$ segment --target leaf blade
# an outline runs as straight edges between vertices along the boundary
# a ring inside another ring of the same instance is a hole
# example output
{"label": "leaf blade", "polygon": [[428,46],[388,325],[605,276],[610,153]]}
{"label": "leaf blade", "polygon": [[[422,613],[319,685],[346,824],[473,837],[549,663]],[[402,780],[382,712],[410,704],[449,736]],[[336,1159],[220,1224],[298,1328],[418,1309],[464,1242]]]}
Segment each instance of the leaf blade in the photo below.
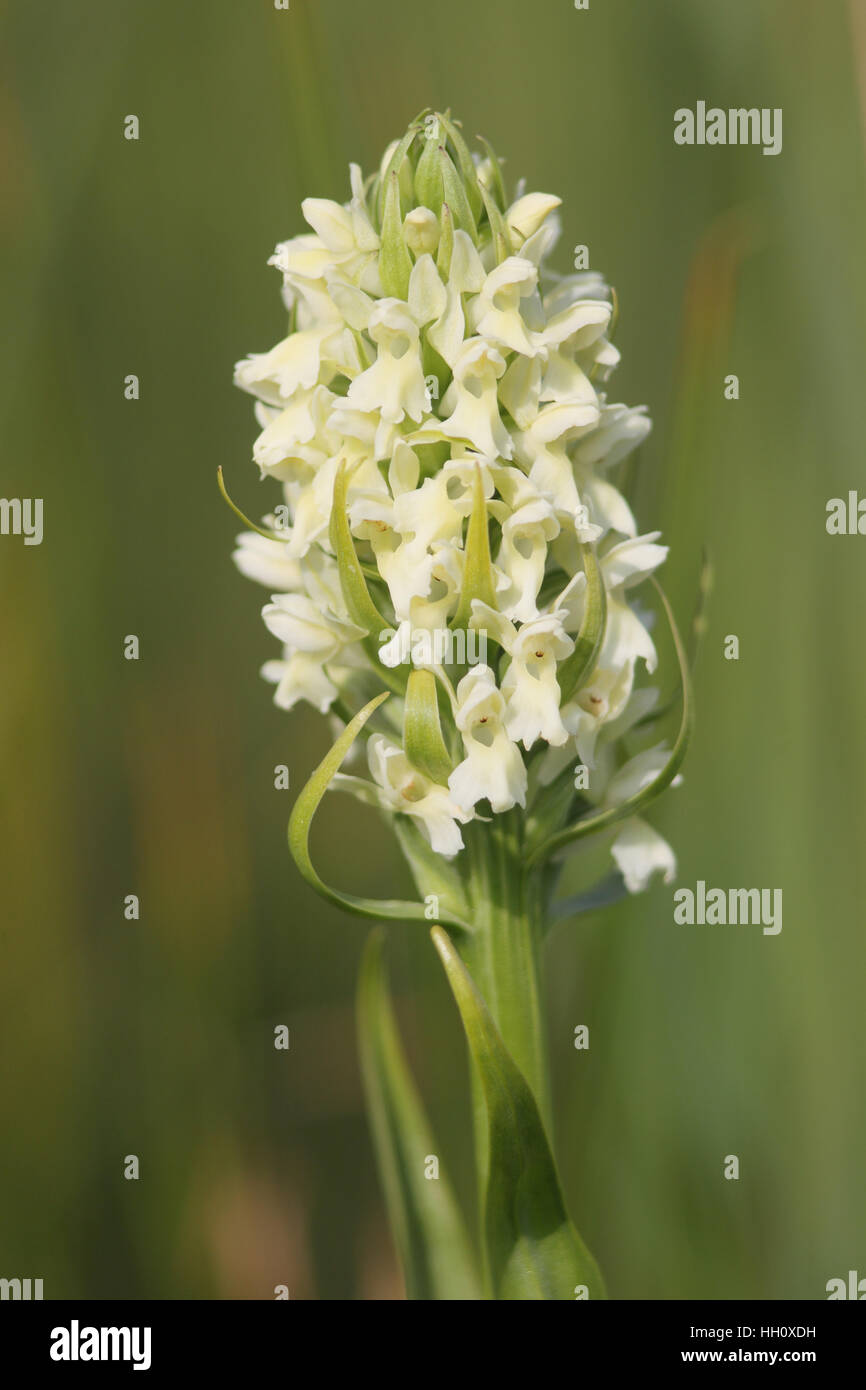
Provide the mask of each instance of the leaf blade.
{"label": "leaf blade", "polygon": [[489,1173],[485,1197],[484,1224],[491,1282],[496,1299],[545,1300],[574,1299],[578,1285],[586,1288],[591,1299],[607,1297],[598,1267],[566,1214],[555,1165],[535,1098],[507,1049],[485,1004],[448,935],[438,927],[431,932],[453,992],[484,1093],[489,1125]]}

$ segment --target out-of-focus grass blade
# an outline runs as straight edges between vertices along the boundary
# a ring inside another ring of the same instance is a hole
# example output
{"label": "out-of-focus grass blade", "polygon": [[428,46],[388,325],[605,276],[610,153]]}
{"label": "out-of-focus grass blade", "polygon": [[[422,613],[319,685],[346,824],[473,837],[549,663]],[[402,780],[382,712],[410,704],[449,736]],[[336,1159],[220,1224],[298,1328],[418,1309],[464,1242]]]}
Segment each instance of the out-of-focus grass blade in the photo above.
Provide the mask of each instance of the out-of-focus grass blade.
{"label": "out-of-focus grass blade", "polygon": [[388,990],[383,957],[384,934],[380,928],[371,934],[362,957],[357,1003],[361,1066],[376,1154],[392,1228],[404,1274],[408,1298],[415,1300],[478,1300],[482,1295],[475,1262],[461,1214],[447,1177],[441,1171],[438,1178],[425,1178],[425,1168],[436,1146],[404,1054]]}
{"label": "out-of-focus grass blade", "polygon": [[567,1216],[556,1169],[535,1098],[506,1047],[487,1008],[448,935],[438,926],[431,931],[458,1006],[472,1056],[477,1066],[487,1110],[489,1127],[489,1165],[484,1214],[484,1227],[490,1279],[494,1297],[506,1300],[573,1300],[583,1288],[591,1299],[606,1298],[604,1285],[596,1263]]}

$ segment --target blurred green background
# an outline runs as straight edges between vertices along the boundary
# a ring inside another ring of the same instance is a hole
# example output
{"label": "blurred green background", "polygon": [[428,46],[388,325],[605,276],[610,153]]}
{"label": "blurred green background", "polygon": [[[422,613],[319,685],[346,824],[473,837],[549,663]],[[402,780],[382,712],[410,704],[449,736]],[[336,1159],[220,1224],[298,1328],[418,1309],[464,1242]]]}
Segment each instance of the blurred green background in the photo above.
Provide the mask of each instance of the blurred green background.
{"label": "blurred green background", "polygon": [[[284,845],[292,793],[273,789],[274,764],[288,763],[296,790],[329,742],[320,716],[277,712],[256,670],[275,649],[258,616],[264,593],[236,573],[229,558],[236,527],[214,488],[220,462],[241,505],[259,515],[250,400],[231,387],[233,362],[282,334],[277,274],[264,264],[276,241],[300,231],[303,196],[348,197],[348,160],[370,167],[422,106],[447,107],[508,157],[508,176],[564,196],[561,270],[578,242],[618,288],[622,309],[614,399],[649,403],[656,427],[640,458],[635,499],[643,529],[660,526],[672,548],[665,579],[681,617],[689,618],[704,543],[715,561],[716,583],[697,680],[699,723],[684,782],[651,817],[679,852],[679,883],[783,888],[784,931],[674,926],[670,886],[556,930],[548,959],[559,1156],[570,1207],[618,1298],[823,1298],[827,1279],[866,1267],[864,674],[865,539],[826,536],[825,502],[864,483],[866,13],[860,0],[593,0],[585,13],[566,0],[408,6],[398,0],[293,0],[287,13],[265,0],[64,0],[49,7],[18,2],[2,9],[2,495],[45,498],[45,543],[0,539],[3,616],[0,685],[0,892],[2,896],[0,1276],[43,1277],[46,1297],[269,1298],[280,1283],[296,1298],[401,1298],[363,1113],[351,1001],[365,926],[328,909],[301,884]],[[444,1160],[469,1202],[469,1107],[460,1027],[424,933],[393,928],[388,953],[401,1017]],[[323,871],[354,891],[400,895],[408,886],[395,848],[372,814],[337,796],[324,806],[316,851]],[[784,108],[784,149],[675,147],[672,112],[696,103]],[[141,921],[123,920],[125,894],[141,895]],[[725,373],[740,375],[740,401],[723,400]],[[123,399],[125,374],[140,375],[141,400]],[[273,1050],[275,1024],[290,1026],[290,1051]],[[140,636],[140,661],[121,658],[127,633]],[[123,1180],[124,1155],[139,1155],[140,1181]],[[140,116],[141,140],[122,139],[126,114]],[[576,1024],[590,1025],[590,1051],[573,1050]],[[722,659],[726,634],[740,636],[740,661]],[[728,1153],[740,1157],[739,1182],[722,1177]]]}

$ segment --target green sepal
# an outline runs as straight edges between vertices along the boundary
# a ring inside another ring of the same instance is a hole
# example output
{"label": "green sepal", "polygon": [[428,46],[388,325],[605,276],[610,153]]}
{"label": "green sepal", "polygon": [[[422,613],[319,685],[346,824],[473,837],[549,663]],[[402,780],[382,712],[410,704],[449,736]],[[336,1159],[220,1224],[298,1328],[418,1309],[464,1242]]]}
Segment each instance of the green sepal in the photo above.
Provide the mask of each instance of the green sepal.
{"label": "green sepal", "polygon": [[583,1287],[591,1300],[607,1297],[598,1267],[566,1213],[557,1171],[536,1101],[524,1077],[505,1046],[486,1005],[448,935],[439,927],[430,933],[443,964],[460,1013],[471,1056],[477,1068],[487,1114],[490,1159],[484,1200],[483,1223],[492,1296],[500,1300],[574,1300]]}
{"label": "green sepal", "polygon": [[526,860],[527,868],[539,863],[569,844],[588,835],[605,829],[643,810],[657,798],[674,780],[683,762],[693,726],[693,702],[690,672],[683,645],[670,605],[664,592],[654,577],[649,577],[660,595],[670,627],[678,660],[682,693],[682,713],[680,727],[668,760],[652,781],[621,804],[591,813],[574,824],[545,839],[530,850]]}
{"label": "green sepal", "polygon": [[583,563],[587,581],[583,615],[574,650],[560,666],[557,673],[563,704],[571,700],[591,676],[604,640],[606,624],[606,592],[600,565],[594,547],[582,546]]}
{"label": "green sepal", "polygon": [[395,169],[387,178],[379,260],[379,274],[385,294],[403,300],[407,300],[412,264],[412,259],[403,235],[403,222],[398,175]]}
{"label": "green sepal", "polygon": [[480,465],[476,464],[473,488],[473,504],[467,528],[463,579],[458,607],[450,624],[452,630],[467,628],[472,614],[472,600],[479,599],[493,609],[497,608],[490,550],[487,508]]}
{"label": "green sepal", "polygon": [[442,735],[438,704],[436,678],[429,669],[413,669],[409,676],[406,689],[404,711],[404,750],[412,765],[436,783],[446,786],[454,765],[449,755]]}
{"label": "green sepal", "polygon": [[380,927],[370,935],[362,957],[357,994],[357,1012],[360,1061],[373,1140],[391,1226],[403,1271],[409,1300],[479,1300],[482,1296],[473,1253],[451,1185],[441,1170],[436,1181],[425,1177],[426,1160],[436,1152],[436,1145],[404,1053],[390,997],[383,958],[384,933]]}
{"label": "green sepal", "polygon": [[[380,900],[352,895],[330,887],[320,878],[311,861],[309,850],[309,836],[312,822],[321,800],[359,733],[373,713],[390,696],[387,691],[373,698],[348,724],[308,780],[295,802],[288,825],[288,839],[289,849],[302,877],[322,898],[345,911],[367,919],[413,922],[430,922],[423,904],[406,900]],[[464,931],[472,930],[467,923],[446,912],[440,914],[440,921]]]}

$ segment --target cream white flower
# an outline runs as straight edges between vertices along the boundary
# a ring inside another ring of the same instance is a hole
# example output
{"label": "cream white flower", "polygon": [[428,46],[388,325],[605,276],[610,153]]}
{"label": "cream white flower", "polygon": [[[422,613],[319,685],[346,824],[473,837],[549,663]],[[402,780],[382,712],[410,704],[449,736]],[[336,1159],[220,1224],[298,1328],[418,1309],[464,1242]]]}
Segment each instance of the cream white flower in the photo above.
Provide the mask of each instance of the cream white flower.
{"label": "cream white flower", "polygon": [[284,659],[267,663],[263,670],[265,677],[278,685],[274,701],[281,707],[289,710],[300,700],[307,700],[324,713],[329,709],[338,692],[324,671],[325,666],[337,657],[345,646],[357,641],[362,634],[362,629],[338,617],[304,593],[277,594],[261,612],[267,629],[284,644]]}
{"label": "cream white flower", "polygon": [[552,505],[541,497],[536,497],[509,514],[502,522],[502,540],[496,563],[508,580],[508,587],[499,597],[500,610],[513,621],[528,622],[538,619],[537,597],[544,578],[548,544],[558,533],[560,528]]}
{"label": "cream white flower", "polygon": [[369,766],[377,787],[380,802],[385,808],[414,817],[435,851],[447,858],[452,857],[464,846],[458,823],[472,819],[455,801],[448,789],[432,781],[412,766],[402,749],[380,735],[371,735],[368,747]]}
{"label": "cream white flower", "polygon": [[561,199],[553,195],[538,193],[530,193],[516,200],[505,213],[505,221],[512,235],[512,239],[524,242],[536,233],[551,213],[561,205]]}
{"label": "cream white flower", "polygon": [[241,573],[265,586],[272,591],[291,592],[302,587],[302,573],[300,563],[295,557],[288,555],[285,541],[271,540],[252,532],[243,532],[236,539],[236,548],[232,557]]}
{"label": "cream white flower", "polygon": [[378,349],[377,361],[353,380],[348,389],[348,402],[363,413],[378,411],[382,419],[388,423],[398,424],[406,417],[420,422],[427,409],[427,394],[420,352],[418,327],[406,304],[394,299],[382,299],[377,302],[370,316],[368,332]]}
{"label": "cream white flower", "polygon": [[494,638],[511,658],[501,686],[506,702],[506,727],[509,737],[528,749],[540,738],[555,746],[567,742],[568,732],[560,713],[560,690],[556,680],[557,663],[573,652],[574,644],[563,626],[564,610],[555,611],[523,624],[519,629],[508,619],[481,601],[475,599],[472,606],[472,626]]}
{"label": "cream white flower", "polygon": [[481,337],[472,337],[464,343],[454,363],[454,377],[442,401],[442,408],[450,413],[439,427],[442,437],[465,441],[482,455],[507,458],[512,456],[512,442],[500,416],[496,382],[505,372],[505,359],[495,345]]}
{"label": "cream white flower", "polygon": [[483,799],[489,800],[493,812],[505,811],[517,804],[526,806],[527,772],[518,748],[505,729],[505,699],[496,686],[492,671],[485,665],[477,665],[463,678],[457,688],[456,724],[462,736],[466,757],[449,777],[449,787],[457,803],[468,808]]}
{"label": "cream white flower", "polygon": [[532,262],[518,257],[510,257],[490,272],[473,304],[473,327],[477,333],[503,350],[532,355],[541,349],[531,328],[527,323],[527,313],[536,324],[541,322],[541,307],[537,292],[538,269]]}
{"label": "cream white flower", "polygon": [[657,872],[661,873],[665,883],[673,882],[676,874],[676,857],[667,842],[645,821],[637,816],[624,821],[611,847],[611,853],[630,893],[637,893],[645,890],[653,874]]}

